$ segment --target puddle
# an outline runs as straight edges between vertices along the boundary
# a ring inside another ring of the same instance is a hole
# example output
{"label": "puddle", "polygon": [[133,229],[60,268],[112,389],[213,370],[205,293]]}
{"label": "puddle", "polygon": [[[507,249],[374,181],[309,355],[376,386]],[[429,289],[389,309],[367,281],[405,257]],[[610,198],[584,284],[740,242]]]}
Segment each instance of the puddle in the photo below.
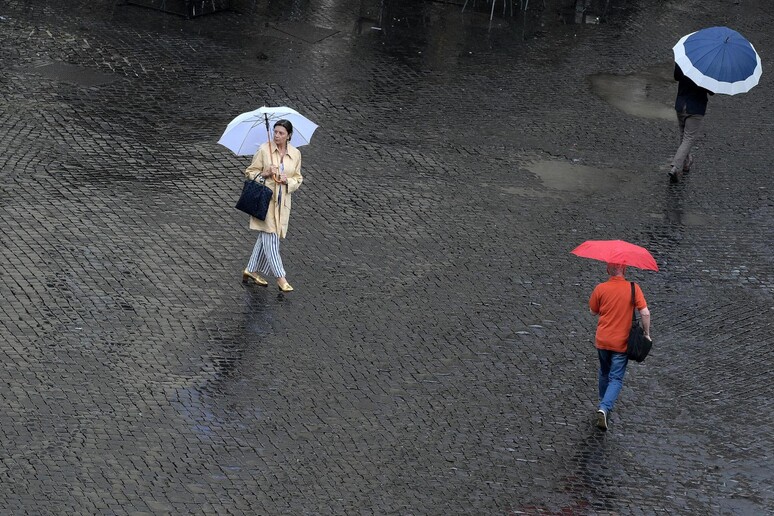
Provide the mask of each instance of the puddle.
{"label": "puddle", "polygon": [[625,174],[622,170],[596,168],[564,161],[540,161],[526,164],[525,168],[538,177],[546,188],[562,191],[589,192],[607,191],[620,187],[621,179],[625,179]]}
{"label": "puddle", "polygon": [[126,3],[158,10],[168,13],[175,14],[191,18],[203,15],[210,14],[229,9],[230,5],[229,0],[212,0],[202,1],[202,3],[185,1],[170,2],[154,0],[127,0]]}
{"label": "puddle", "polygon": [[669,211],[665,216],[665,220],[677,224],[681,224],[687,226],[705,226],[709,224],[708,218],[704,215],[699,213],[676,211]]}
{"label": "puddle", "polygon": [[526,197],[535,198],[550,198],[558,196],[554,193],[521,187],[506,187],[501,189],[507,193],[514,195],[518,195]]}
{"label": "puddle", "polygon": [[673,209],[668,208],[663,214],[655,213],[649,213],[648,215],[650,218],[662,220],[672,224],[695,227],[702,226],[707,226],[710,222],[708,217],[704,214],[693,212],[685,212],[681,210]]}
{"label": "puddle", "polygon": [[284,35],[293,37],[309,43],[317,43],[339,32],[338,30],[313,25],[299,22],[283,22],[285,23],[271,24],[268,27]]}
{"label": "puddle", "polygon": [[649,71],[640,72],[627,75],[599,74],[589,76],[592,92],[613,106],[630,115],[646,118],[674,121],[675,117],[673,105],[676,88],[676,84],[673,80],[673,63],[668,63],[657,67]]}
{"label": "puddle", "polygon": [[105,74],[99,71],[61,62],[55,62],[23,69],[23,70],[49,78],[83,87],[92,87],[104,85],[118,80],[120,77],[116,75]]}

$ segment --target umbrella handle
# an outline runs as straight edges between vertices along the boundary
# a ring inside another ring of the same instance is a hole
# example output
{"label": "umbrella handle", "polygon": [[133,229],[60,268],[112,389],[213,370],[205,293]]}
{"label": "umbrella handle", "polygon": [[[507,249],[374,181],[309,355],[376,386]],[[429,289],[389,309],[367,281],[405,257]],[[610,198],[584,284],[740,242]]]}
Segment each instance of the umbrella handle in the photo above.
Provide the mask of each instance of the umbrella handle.
{"label": "umbrella handle", "polygon": [[[274,166],[273,157],[273,153],[271,147],[271,141],[272,141],[270,132],[269,127],[268,115],[264,112],[266,130],[267,132],[267,141],[269,146],[269,150],[270,160],[271,166]],[[272,174],[272,178],[275,182],[279,184],[279,176],[275,174]]]}
{"label": "umbrella handle", "polygon": [[[273,153],[271,147],[271,135],[269,127],[268,115],[264,112],[266,130],[267,132],[267,142],[269,146],[269,150],[270,160],[271,166],[274,166],[273,157]],[[279,181],[279,176],[275,174],[272,174],[272,178],[279,187],[280,189],[280,196],[281,194],[282,185]],[[279,207],[281,212],[281,204],[277,203]]]}
{"label": "umbrella handle", "polygon": [[273,160],[273,153],[271,147],[271,133],[270,135],[268,116],[266,113],[264,113],[266,130],[267,132],[267,143],[269,144],[269,148],[270,160],[272,166],[274,165]]}

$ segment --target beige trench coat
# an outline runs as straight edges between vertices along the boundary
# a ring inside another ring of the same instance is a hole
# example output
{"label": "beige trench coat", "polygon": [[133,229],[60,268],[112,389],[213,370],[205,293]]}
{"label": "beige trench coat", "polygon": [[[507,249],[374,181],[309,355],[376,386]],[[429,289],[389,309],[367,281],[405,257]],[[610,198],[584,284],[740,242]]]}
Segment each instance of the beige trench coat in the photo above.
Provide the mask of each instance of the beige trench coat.
{"label": "beige trench coat", "polygon": [[[265,185],[272,189],[273,193],[265,221],[250,216],[249,229],[279,234],[279,238],[284,239],[287,232],[288,224],[292,203],[292,193],[298,189],[304,180],[301,174],[301,154],[295,147],[288,143],[287,152],[284,158],[284,172],[287,177],[287,185],[277,183],[270,177],[265,180]],[[271,145],[273,156],[273,164],[279,166],[280,162],[280,153],[275,143],[263,143],[254,156],[251,164],[245,171],[245,176],[252,179],[260,175],[260,173],[270,168],[272,161],[269,152],[269,145]],[[277,202],[281,190],[281,203]]]}

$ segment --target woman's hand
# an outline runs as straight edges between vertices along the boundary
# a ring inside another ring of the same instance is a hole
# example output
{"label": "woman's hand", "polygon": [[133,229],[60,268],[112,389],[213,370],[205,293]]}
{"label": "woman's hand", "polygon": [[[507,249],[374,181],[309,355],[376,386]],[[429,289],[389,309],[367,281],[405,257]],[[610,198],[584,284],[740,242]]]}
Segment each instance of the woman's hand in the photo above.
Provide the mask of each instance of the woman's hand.
{"label": "woman's hand", "polygon": [[284,173],[280,173],[278,182],[282,184],[287,184],[287,177]]}
{"label": "woman's hand", "polygon": [[274,176],[279,172],[279,168],[275,165],[271,165],[268,169],[262,172],[261,175],[262,177],[267,178]]}

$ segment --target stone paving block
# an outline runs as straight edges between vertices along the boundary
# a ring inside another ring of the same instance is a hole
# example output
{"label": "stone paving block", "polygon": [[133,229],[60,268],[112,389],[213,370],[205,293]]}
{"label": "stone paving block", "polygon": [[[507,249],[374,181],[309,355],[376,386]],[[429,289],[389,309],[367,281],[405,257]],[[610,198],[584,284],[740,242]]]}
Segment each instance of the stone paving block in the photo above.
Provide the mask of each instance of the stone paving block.
{"label": "stone paving block", "polygon": [[[192,21],[108,1],[9,0],[0,9],[0,99],[0,260],[0,359],[2,513],[393,514],[760,514],[773,511],[768,313],[774,293],[769,138],[763,113],[770,91],[768,76],[747,96],[712,97],[694,172],[675,188],[666,184],[663,165],[675,148],[675,123],[625,113],[593,92],[591,75],[610,74],[638,79],[659,106],[671,107],[673,85],[653,71],[670,64],[671,46],[687,29],[732,21],[766,59],[774,10],[766,1],[613,2],[606,24],[565,25],[556,20],[560,1],[488,24],[488,13],[431,1],[292,6],[279,13],[270,2],[235,2],[237,9]],[[248,158],[235,157],[215,143],[231,117],[264,104],[296,105],[321,125],[312,145],[303,148],[305,184],[298,193],[283,256],[297,291],[289,295],[239,283],[254,237],[234,206]],[[658,274],[630,271],[649,297],[657,346],[648,362],[631,366],[609,432],[603,436],[592,425],[595,392],[594,321],[587,313],[587,295],[603,275],[602,266],[570,256],[568,250],[588,238],[625,238],[651,248],[662,269]],[[50,65],[87,70],[107,80],[88,83],[33,71]],[[277,35],[280,26],[323,28],[326,38]],[[358,19],[381,8],[382,30],[357,30]]]}

